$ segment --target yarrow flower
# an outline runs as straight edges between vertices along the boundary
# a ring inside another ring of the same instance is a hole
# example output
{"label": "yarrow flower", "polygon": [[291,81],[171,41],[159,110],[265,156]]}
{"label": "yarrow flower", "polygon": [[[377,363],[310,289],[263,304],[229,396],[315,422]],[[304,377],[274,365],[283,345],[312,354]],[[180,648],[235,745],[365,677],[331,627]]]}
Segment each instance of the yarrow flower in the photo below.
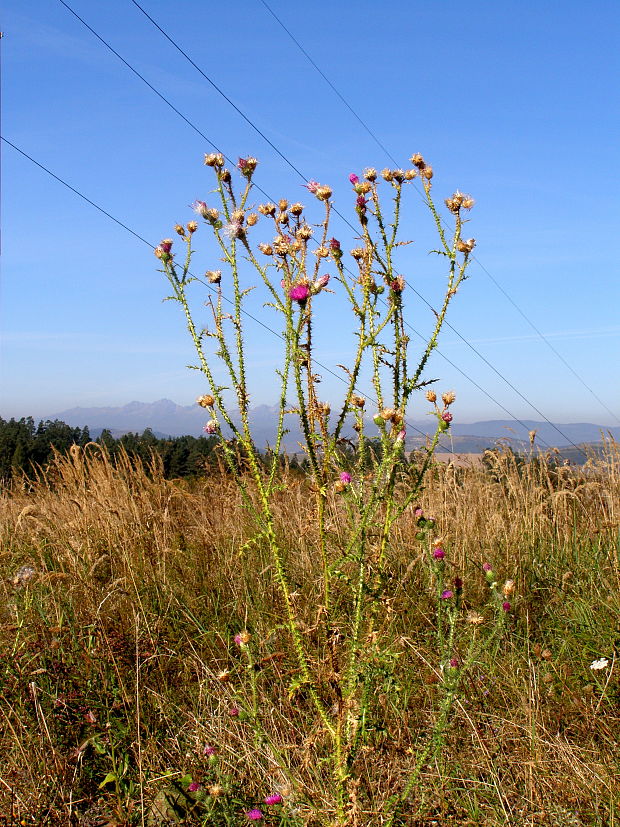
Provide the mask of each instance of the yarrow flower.
{"label": "yarrow flower", "polygon": [[609,664],[609,660],[606,658],[602,658],[593,661],[590,665],[590,670],[598,671],[607,668]]}
{"label": "yarrow flower", "polygon": [[452,591],[452,590],[447,589],[442,592],[440,596],[440,599],[445,600],[451,599],[454,595]]}
{"label": "yarrow flower", "polygon": [[291,299],[300,303],[304,303],[308,298],[310,294],[310,290],[307,284],[297,284],[289,289],[288,294]]}
{"label": "yarrow flower", "polygon": [[264,800],[264,803],[268,805],[273,805],[281,803],[283,800],[280,794],[275,793],[267,796]]}
{"label": "yarrow flower", "polygon": [[246,812],[246,816],[248,820],[253,821],[257,821],[263,819],[263,814],[258,808],[254,808]]}

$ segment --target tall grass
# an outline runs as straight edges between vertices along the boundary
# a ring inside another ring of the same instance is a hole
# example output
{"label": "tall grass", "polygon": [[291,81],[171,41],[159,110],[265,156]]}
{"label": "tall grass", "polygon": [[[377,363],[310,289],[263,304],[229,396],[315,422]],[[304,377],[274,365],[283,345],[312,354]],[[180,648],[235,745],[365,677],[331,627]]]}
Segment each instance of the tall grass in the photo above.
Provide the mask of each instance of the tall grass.
{"label": "tall grass", "polygon": [[[124,455],[114,465],[100,448],[87,449],[57,460],[35,484],[17,481],[0,498],[3,583],[0,635],[2,649],[0,811],[11,823],[137,823],[242,824],[258,808],[267,824],[330,824],[338,811],[327,740],[302,681],[282,613],[268,548],[252,540],[256,532],[233,477],[226,470],[194,483],[165,480],[155,459],[149,469]],[[619,563],[620,451],[610,442],[605,459],[582,469],[552,467],[544,462],[519,465],[509,453],[493,455],[490,468],[433,464],[418,506],[436,518],[435,532],[446,550],[444,581],[463,580],[459,628],[483,636],[495,622],[483,608],[488,597],[481,566],[491,558],[497,577],[516,580],[503,633],[466,668],[440,750],[429,753],[397,819],[404,824],[554,824],[611,825],[617,823],[619,704],[616,652],[620,635]],[[392,598],[383,604],[372,657],[366,663],[377,691],[366,702],[361,747],[350,770],[344,814],[350,824],[383,824],[388,801],[406,782],[436,725],[447,677],[437,659],[438,621],[434,581],[419,534],[418,517],[409,509],[392,538]],[[321,640],[317,601],[322,585],[322,559],[316,554],[317,530],[310,482],[302,475],[284,471],[273,508],[275,534],[286,538],[286,557],[296,614],[325,698],[339,666],[337,641]],[[327,530],[337,536],[345,503],[337,492],[329,491],[326,506]],[[233,641],[241,629],[251,635],[247,643]],[[281,797],[282,803],[263,804],[269,794]],[[590,665],[605,658],[608,666],[595,671]]]}

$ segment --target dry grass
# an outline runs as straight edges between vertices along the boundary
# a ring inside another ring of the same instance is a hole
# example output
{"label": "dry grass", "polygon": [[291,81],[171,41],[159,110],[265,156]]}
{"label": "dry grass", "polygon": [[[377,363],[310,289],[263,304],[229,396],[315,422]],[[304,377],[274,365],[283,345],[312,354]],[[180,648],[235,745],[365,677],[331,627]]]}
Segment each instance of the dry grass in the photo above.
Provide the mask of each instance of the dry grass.
{"label": "dry grass", "polygon": [[[186,824],[244,824],[243,808],[277,788],[296,808],[285,820],[266,820],[272,824],[328,824],[333,801],[319,733],[303,693],[290,688],[296,673],[266,550],[253,537],[234,483],[221,473],[194,484],[164,480],[155,462],[148,470],[124,457],[114,467],[97,448],[60,458],[35,485],[15,484],[0,497],[1,566],[0,813],[8,823],[95,823],[95,803],[110,823],[162,824],[152,805],[172,781],[188,774],[205,786],[222,779],[240,815],[229,821],[193,814]],[[620,450],[610,443],[605,459],[582,469],[555,469],[544,463],[519,466],[508,453],[495,458],[493,469],[435,464],[421,500],[426,512],[435,515],[455,575],[464,578],[467,605],[476,609],[485,594],[479,565],[490,558],[497,572],[516,581],[515,611],[505,638],[467,676],[440,759],[425,768],[403,824],[617,825],[620,694],[616,653],[620,640]],[[386,605],[381,654],[369,667],[385,673],[384,685],[371,704],[372,718],[350,788],[350,825],[381,824],[381,805],[402,781],[435,716],[437,678],[429,584],[413,516],[406,514],[396,533],[391,551],[394,579],[401,584],[394,601]],[[296,606],[309,646],[328,683],[335,650],[317,631],[317,597],[320,574],[314,513],[304,478],[289,474],[274,508],[296,594]],[[251,691],[231,636],[245,627],[252,631],[263,738],[243,718]],[[330,537],[337,546],[341,500],[330,502]],[[205,743],[218,747],[217,769],[203,754]],[[608,656],[610,667],[595,673],[589,663]],[[24,565],[36,571],[31,580],[16,574]],[[99,787],[110,771],[116,771],[118,781]],[[243,711],[239,718],[228,714],[235,705]]]}

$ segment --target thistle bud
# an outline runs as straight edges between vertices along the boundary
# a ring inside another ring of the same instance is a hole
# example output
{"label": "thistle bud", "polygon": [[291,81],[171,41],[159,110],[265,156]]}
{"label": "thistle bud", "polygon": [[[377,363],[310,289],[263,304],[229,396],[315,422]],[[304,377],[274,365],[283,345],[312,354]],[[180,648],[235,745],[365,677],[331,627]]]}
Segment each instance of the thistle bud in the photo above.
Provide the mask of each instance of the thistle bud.
{"label": "thistle bud", "polygon": [[380,414],[375,414],[373,417],[373,423],[379,427],[383,427],[385,425],[385,421],[382,415]]}

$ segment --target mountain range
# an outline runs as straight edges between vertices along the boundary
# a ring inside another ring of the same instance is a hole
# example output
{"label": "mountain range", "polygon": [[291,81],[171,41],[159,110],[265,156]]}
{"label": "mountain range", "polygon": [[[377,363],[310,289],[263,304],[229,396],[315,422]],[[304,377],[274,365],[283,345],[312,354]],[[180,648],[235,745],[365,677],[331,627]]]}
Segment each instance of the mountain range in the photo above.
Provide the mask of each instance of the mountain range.
{"label": "mountain range", "polygon": [[[148,427],[158,436],[202,435],[208,412],[196,405],[180,406],[167,398],[150,403],[134,401],[119,407],[77,407],[51,414],[43,418],[61,420],[74,427],[88,427],[92,436],[97,436],[105,427],[116,436],[128,432],[142,433]],[[553,423],[530,420],[515,421],[506,419],[465,423],[453,422],[443,448],[464,453],[480,453],[501,439],[519,451],[529,446],[529,431],[536,430],[536,441],[539,446],[564,448],[568,446],[600,442],[604,434],[620,441],[620,427],[606,427],[591,423]],[[261,404],[251,410],[251,419],[256,445],[261,446],[274,442],[278,408]],[[424,435],[434,431],[435,418],[427,417],[424,421],[410,420],[407,429],[407,447],[412,448],[424,442]],[[289,431],[285,439],[285,448],[295,451],[300,434],[296,415],[286,417]]]}

